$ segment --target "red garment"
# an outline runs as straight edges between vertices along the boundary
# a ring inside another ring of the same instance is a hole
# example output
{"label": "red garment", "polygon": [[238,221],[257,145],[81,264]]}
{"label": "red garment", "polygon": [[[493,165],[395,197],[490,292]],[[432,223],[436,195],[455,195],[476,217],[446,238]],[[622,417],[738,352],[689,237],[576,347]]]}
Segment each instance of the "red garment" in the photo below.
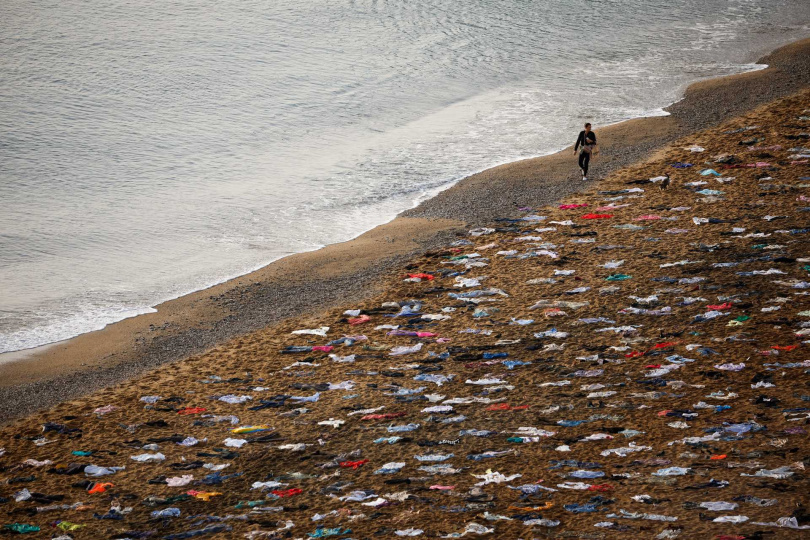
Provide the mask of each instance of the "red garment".
{"label": "red garment", "polygon": [[354,470],[369,462],[368,458],[363,460],[355,461],[343,461],[339,463],[340,467],[345,468],[351,468]]}
{"label": "red garment", "polygon": [[792,351],[798,347],[798,345],[790,345],[788,346],[772,346],[771,349],[788,351]]}
{"label": "red garment", "polygon": [[334,347],[332,346],[312,346],[312,351],[328,352],[332,351]]}
{"label": "red garment", "polygon": [[410,278],[415,278],[424,279],[430,281],[434,280],[434,276],[429,274],[423,273],[417,273],[415,274],[408,274],[409,279]]}
{"label": "red garment", "polygon": [[609,214],[587,214],[582,216],[582,219],[606,219],[614,217],[613,215]]}
{"label": "red garment", "polygon": [[178,413],[180,415],[184,415],[197,414],[203,412],[204,412],[208,409],[201,407],[186,407],[186,408],[179,410]]}
{"label": "red garment", "polygon": [[303,493],[303,490],[299,488],[292,488],[285,490],[273,490],[271,493],[281,498],[291,497],[299,494]]}
{"label": "red garment", "polygon": [[727,302],[719,305],[707,305],[707,309],[718,310],[729,309],[733,307],[731,303]]}

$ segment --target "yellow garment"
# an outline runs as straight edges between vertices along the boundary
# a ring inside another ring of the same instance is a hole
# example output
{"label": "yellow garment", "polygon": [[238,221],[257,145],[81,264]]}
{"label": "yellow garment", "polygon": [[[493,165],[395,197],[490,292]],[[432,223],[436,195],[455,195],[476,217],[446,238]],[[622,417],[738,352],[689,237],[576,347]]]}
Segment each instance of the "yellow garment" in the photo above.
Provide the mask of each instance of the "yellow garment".
{"label": "yellow garment", "polygon": [[231,430],[231,432],[235,434],[239,434],[250,433],[256,431],[272,429],[269,425],[258,425],[256,426],[245,426],[237,428]]}
{"label": "yellow garment", "polygon": [[192,494],[195,498],[200,499],[206,502],[209,502],[210,498],[217,496],[221,496],[223,494],[219,492],[193,492]]}
{"label": "yellow garment", "polygon": [[65,531],[71,531],[78,530],[86,525],[73,523],[66,521],[62,521],[57,524],[57,527]]}

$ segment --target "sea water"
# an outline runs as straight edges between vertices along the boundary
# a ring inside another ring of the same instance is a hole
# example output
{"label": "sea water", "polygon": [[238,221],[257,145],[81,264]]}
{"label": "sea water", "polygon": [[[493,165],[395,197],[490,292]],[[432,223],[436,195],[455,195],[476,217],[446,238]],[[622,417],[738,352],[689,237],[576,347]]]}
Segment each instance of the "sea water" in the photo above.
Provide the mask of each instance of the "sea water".
{"label": "sea water", "polygon": [[468,174],[507,161],[550,153],[572,143],[584,120],[599,126],[635,117],[659,114],[696,79],[756,69],[750,61],[771,48],[808,34],[810,3],[805,0],[500,0],[273,0],[165,1],[3,0],[0,4],[0,351],[20,350],[67,338],[149,310],[160,302],[240,275],[281,257],[349,239],[385,221]]}

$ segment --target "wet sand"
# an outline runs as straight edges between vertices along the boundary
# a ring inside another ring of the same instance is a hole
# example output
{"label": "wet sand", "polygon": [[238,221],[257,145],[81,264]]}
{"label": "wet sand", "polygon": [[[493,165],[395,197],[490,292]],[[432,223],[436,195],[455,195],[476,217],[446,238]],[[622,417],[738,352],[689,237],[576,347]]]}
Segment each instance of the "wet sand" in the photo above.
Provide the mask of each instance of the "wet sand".
{"label": "wet sand", "polygon": [[[514,215],[520,206],[548,204],[587,187],[579,178],[575,160],[569,149],[550,156],[508,164],[471,176],[414,209],[350,242],[330,246],[318,251],[288,257],[250,274],[157,306],[158,312],[122,321],[104,329],[32,352],[0,356],[0,421],[4,422],[134,377],[167,362],[177,361],[291,317],[319,313],[338,305],[367,298],[380,291],[380,278],[416,255],[443,244],[470,227],[484,224],[495,218]],[[807,86],[810,81],[810,39],[780,49],[758,60],[771,66],[765,70],[702,82],[689,87],[683,100],[669,107],[670,116],[633,120],[599,130],[601,154],[592,164],[592,179],[597,181],[622,167],[653,157],[656,151],[678,138],[716,124]]]}

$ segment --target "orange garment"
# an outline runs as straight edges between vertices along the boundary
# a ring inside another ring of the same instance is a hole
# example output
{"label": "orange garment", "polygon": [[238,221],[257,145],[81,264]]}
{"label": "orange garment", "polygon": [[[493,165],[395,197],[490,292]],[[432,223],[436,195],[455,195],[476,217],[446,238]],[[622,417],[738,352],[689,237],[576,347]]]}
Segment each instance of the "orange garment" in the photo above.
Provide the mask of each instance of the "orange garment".
{"label": "orange garment", "polygon": [[525,507],[509,506],[507,510],[530,512],[546,510],[552,508],[555,504],[552,502],[547,502],[542,505],[534,507]]}
{"label": "orange garment", "polygon": [[185,493],[191,496],[204,501],[207,502],[213,497],[223,495],[219,492],[202,492],[194,490],[190,490]]}
{"label": "orange garment", "polygon": [[524,410],[529,408],[529,405],[515,406],[511,406],[505,403],[490,405],[486,410],[495,411],[518,410]]}
{"label": "orange garment", "polygon": [[114,484],[110,483],[95,483],[87,492],[91,494],[100,493],[104,493],[108,487],[109,488],[114,487]]}

